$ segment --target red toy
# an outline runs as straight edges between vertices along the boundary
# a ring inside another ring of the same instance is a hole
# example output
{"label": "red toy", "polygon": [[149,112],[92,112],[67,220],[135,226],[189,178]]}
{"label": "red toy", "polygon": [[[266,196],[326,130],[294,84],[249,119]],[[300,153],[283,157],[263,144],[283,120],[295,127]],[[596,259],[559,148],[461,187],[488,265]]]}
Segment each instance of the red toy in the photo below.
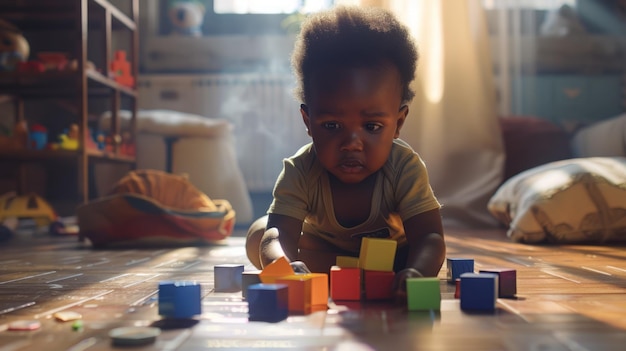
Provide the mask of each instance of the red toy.
{"label": "red toy", "polygon": [[129,87],[133,87],[135,83],[131,73],[130,61],[129,63],[127,59],[125,51],[119,50],[115,52],[115,60],[111,64],[111,69],[114,80],[118,83]]}

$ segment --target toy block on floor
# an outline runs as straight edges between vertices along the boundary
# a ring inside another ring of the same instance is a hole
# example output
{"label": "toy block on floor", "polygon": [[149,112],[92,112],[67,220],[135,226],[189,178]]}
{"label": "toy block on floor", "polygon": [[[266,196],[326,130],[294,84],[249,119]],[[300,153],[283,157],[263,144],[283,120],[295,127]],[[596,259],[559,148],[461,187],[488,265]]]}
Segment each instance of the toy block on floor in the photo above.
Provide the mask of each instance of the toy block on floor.
{"label": "toy block on floor", "polygon": [[276,280],[276,284],[285,284],[288,288],[288,304],[289,312],[301,313],[302,314],[307,314],[311,312],[312,281],[311,277],[307,277],[300,275],[291,275],[287,276],[284,276]]}
{"label": "toy block on floor", "polygon": [[346,256],[337,256],[336,259],[336,266],[346,268],[358,268],[359,266],[359,259],[358,257]]}
{"label": "toy block on floor", "polygon": [[329,279],[328,274],[324,273],[307,273],[300,276],[308,277],[312,280],[312,284],[311,305],[313,310],[321,310],[326,309],[328,305],[329,289]]}
{"label": "toy block on floor", "polygon": [[363,271],[364,287],[364,295],[366,300],[380,300],[391,299],[393,295],[392,285],[395,274],[394,272],[368,271]]}
{"label": "toy block on floor", "polygon": [[359,267],[364,270],[379,271],[393,271],[393,267],[397,246],[397,241],[391,239],[369,238],[366,237],[362,239],[359,257]]}
{"label": "toy block on floor", "polygon": [[474,260],[465,258],[447,258],[447,282],[453,285],[458,277],[459,279],[461,275],[468,272],[473,273],[474,271]]}
{"label": "toy block on floor", "polygon": [[515,297],[516,293],[516,270],[512,269],[502,268],[492,268],[490,269],[483,269],[479,270],[479,273],[493,273],[498,275],[498,296],[505,298]]}
{"label": "toy block on floor", "polygon": [[406,280],[407,296],[407,305],[409,311],[440,310],[441,304],[441,299],[440,282],[438,278],[434,277],[417,277],[415,278],[409,278]]}
{"label": "toy block on floor", "polygon": [[463,273],[460,278],[461,291],[460,298],[460,306],[462,310],[472,310],[491,311],[495,310],[498,293],[498,275],[491,273]]}
{"label": "toy block on floor", "polygon": [[195,282],[183,281],[164,281],[159,283],[158,298],[158,311],[159,315],[169,318],[189,318],[195,315],[201,314],[201,285]]}
{"label": "toy block on floor", "polygon": [[361,268],[344,268],[336,266],[332,266],[330,272],[330,297],[334,300],[360,300],[361,294]]}
{"label": "toy block on floor", "polygon": [[289,304],[288,289],[287,285],[281,284],[268,284],[260,283],[251,285],[248,288],[247,296],[249,320],[252,321],[278,322],[287,318],[289,313]]}
{"label": "toy block on floor", "polygon": [[289,262],[285,257],[280,257],[265,267],[259,275],[261,282],[265,284],[270,284],[275,283],[278,278],[289,275],[295,275],[294,271]]}
{"label": "toy block on floor", "polygon": [[242,282],[242,297],[246,299],[248,287],[251,285],[261,283],[261,281],[259,277],[261,270],[249,270],[251,271],[246,271],[242,272],[241,276]]}
{"label": "toy block on floor", "polygon": [[215,292],[236,292],[241,291],[242,287],[242,274],[244,270],[244,265],[240,264],[220,264],[214,266],[214,286]]}

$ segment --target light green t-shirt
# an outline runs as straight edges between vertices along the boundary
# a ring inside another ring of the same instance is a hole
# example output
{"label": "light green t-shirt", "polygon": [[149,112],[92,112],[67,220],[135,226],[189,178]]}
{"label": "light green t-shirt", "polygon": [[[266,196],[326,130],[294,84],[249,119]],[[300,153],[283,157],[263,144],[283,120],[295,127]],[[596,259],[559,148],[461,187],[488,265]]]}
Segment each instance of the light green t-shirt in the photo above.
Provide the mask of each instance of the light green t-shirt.
{"label": "light green t-shirt", "polygon": [[377,173],[369,217],[365,222],[350,228],[344,227],[336,220],[328,175],[317,159],[312,143],[305,145],[291,157],[284,160],[283,169],[278,178],[273,191],[273,201],[268,210],[268,214],[278,214],[292,217],[303,221],[302,232],[319,237],[342,249],[358,254],[362,236],[392,238],[398,241],[399,247],[406,244],[403,221],[423,212],[439,208],[440,204],[435,197],[431,188],[426,168],[421,158],[403,140],[395,139],[388,161]]}

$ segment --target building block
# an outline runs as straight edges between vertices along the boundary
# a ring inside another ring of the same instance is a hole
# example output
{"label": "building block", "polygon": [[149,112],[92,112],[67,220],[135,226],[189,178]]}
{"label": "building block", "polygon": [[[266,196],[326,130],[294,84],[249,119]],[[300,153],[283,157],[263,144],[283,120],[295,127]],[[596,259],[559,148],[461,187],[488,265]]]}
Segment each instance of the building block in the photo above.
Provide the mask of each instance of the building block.
{"label": "building block", "polygon": [[363,271],[364,289],[364,297],[368,300],[380,300],[391,299],[393,295],[392,285],[395,274],[394,272],[368,271]]}
{"label": "building block", "polygon": [[171,318],[189,318],[195,315],[201,314],[201,285],[195,282],[185,281],[163,281],[159,283],[158,300],[158,312],[160,316]]}
{"label": "building block", "polygon": [[344,268],[336,266],[332,266],[330,272],[330,295],[333,300],[360,300],[361,296],[361,275],[362,273],[360,268]]}
{"label": "building block", "polygon": [[214,286],[215,292],[237,292],[242,290],[242,274],[244,270],[244,265],[240,264],[220,264],[214,266]]}
{"label": "building block", "polygon": [[491,311],[495,310],[496,303],[498,295],[498,275],[491,273],[463,273],[460,278],[461,291],[460,298],[460,306],[462,310],[474,310]]}
{"label": "building block", "polygon": [[247,296],[249,320],[252,321],[278,322],[287,318],[289,313],[288,288],[286,284],[269,284],[260,283],[248,286]]}
{"label": "building block", "polygon": [[358,268],[359,266],[359,259],[358,257],[346,256],[337,256],[336,259],[336,266],[347,268]]}
{"label": "building block", "polygon": [[434,277],[418,277],[414,278],[409,278],[406,280],[407,296],[407,305],[409,311],[440,310],[441,304],[440,282],[438,278]]}
{"label": "building block", "polygon": [[289,275],[294,275],[295,273],[288,260],[284,257],[280,257],[265,267],[259,275],[261,282],[265,284],[270,284],[275,283],[278,278]]}
{"label": "building block", "polygon": [[359,257],[359,267],[364,270],[379,271],[393,271],[393,267],[397,246],[397,241],[389,239],[371,238],[366,237],[362,239]]}
{"label": "building block", "polygon": [[310,277],[312,281],[312,285],[311,304],[313,310],[323,310],[327,309],[328,305],[329,291],[329,278],[328,274],[324,273],[308,273],[306,274],[299,274],[299,276]]}
{"label": "building block", "polygon": [[499,283],[498,288],[498,296],[505,298],[515,297],[516,293],[516,270],[512,269],[502,268],[493,268],[489,269],[483,269],[479,270],[479,273],[493,273],[498,275],[498,279]]}
{"label": "building block", "polygon": [[311,277],[306,277],[299,275],[291,275],[287,276],[284,276],[276,280],[276,284],[285,284],[288,288],[288,304],[289,312],[301,313],[302,314],[307,314],[311,312],[312,281]]}
{"label": "building block", "polygon": [[246,271],[242,272],[241,276],[242,282],[242,297],[245,298],[247,297],[247,291],[249,286],[255,284],[261,283],[261,281],[259,277],[261,270],[249,270],[251,271]]}
{"label": "building block", "polygon": [[460,277],[463,273],[469,272],[474,273],[474,260],[465,258],[447,258],[447,280],[449,284],[454,284],[456,279]]}

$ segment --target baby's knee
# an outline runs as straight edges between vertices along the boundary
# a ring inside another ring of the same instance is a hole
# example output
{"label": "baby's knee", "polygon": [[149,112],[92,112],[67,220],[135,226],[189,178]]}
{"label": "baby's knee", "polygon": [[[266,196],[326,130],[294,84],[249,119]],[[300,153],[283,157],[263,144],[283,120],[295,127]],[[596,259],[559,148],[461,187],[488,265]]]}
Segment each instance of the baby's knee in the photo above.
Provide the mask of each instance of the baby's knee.
{"label": "baby's knee", "polygon": [[267,222],[267,215],[258,219],[252,223],[247,233],[246,240],[246,250],[247,256],[250,261],[257,269],[261,269],[262,267],[260,259],[260,244],[264,234]]}

